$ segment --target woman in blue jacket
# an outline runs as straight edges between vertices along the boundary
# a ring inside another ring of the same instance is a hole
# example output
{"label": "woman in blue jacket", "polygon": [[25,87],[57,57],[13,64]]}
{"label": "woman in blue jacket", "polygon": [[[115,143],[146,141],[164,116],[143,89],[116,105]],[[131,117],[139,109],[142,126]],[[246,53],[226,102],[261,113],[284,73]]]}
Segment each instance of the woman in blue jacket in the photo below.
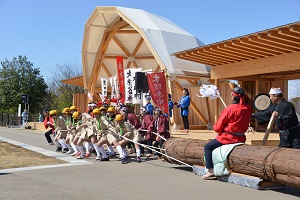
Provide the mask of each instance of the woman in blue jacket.
{"label": "woman in blue jacket", "polygon": [[190,106],[190,99],[189,92],[187,88],[184,88],[183,91],[183,95],[180,100],[180,103],[177,103],[177,108],[181,108],[181,110],[180,114],[181,114],[184,126],[184,132],[188,133],[189,126],[188,115],[189,111],[188,107]]}

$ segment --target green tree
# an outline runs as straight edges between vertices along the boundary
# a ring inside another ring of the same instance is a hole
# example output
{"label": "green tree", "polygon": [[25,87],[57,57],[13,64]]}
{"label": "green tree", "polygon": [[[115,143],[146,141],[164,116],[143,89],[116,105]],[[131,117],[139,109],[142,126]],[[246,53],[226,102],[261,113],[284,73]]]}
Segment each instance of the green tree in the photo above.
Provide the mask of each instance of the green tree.
{"label": "green tree", "polygon": [[20,56],[19,54],[18,58],[13,58],[12,62],[7,59],[1,63],[2,68],[0,70],[0,107],[1,111],[12,113],[17,112],[18,106],[21,102],[20,98],[22,94],[26,94],[31,97],[30,106],[30,113],[35,113],[39,112],[44,101],[48,94],[47,91],[47,86],[40,72],[39,68],[33,68],[33,64],[29,61],[26,56]]}

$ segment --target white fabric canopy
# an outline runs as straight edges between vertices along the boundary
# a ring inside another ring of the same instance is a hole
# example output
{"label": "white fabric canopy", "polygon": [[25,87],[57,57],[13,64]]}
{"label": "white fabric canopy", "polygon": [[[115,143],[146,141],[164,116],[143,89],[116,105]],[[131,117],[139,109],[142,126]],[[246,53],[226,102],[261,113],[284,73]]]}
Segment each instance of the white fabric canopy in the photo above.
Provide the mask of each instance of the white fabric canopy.
{"label": "white fabric canopy", "polygon": [[[115,55],[124,55],[124,68],[131,61],[130,68],[135,67],[145,70],[155,70],[158,65],[163,69],[167,70],[172,79],[178,76],[193,76],[204,77],[210,74],[210,67],[205,65],[177,58],[171,54],[188,49],[195,48],[204,45],[201,41],[178,26],[167,19],[142,10],[122,7],[96,7],[96,8],[86,23],[85,28],[82,51],[83,63],[84,87],[86,88],[90,79],[97,54],[105,31],[109,28],[120,18],[127,22],[129,25],[116,32],[114,38],[108,44],[105,55],[104,64],[111,75],[117,74]],[[101,85],[100,77],[108,77],[108,74],[102,67],[96,83],[97,87]],[[137,48],[141,39],[143,39],[143,43]],[[135,55],[131,56],[136,49],[138,49]],[[127,55],[123,50],[127,51]]]}

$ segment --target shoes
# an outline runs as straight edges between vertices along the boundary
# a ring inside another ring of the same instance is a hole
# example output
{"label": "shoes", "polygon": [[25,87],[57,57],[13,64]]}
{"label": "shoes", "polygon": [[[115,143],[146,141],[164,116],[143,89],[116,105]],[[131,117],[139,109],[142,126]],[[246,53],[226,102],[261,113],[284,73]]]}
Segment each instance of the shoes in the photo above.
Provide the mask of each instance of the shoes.
{"label": "shoes", "polygon": [[115,157],[116,155],[116,153],[110,153],[108,156],[111,158]]}
{"label": "shoes", "polygon": [[183,132],[188,133],[189,132],[188,129],[184,129],[186,130]]}
{"label": "shoes", "polygon": [[70,150],[68,148],[64,148],[62,151],[62,153],[66,153]]}
{"label": "shoes", "polygon": [[101,156],[96,156],[95,160],[100,160],[101,158]]}
{"label": "shoes", "polygon": [[204,180],[217,180],[217,178],[218,177],[214,176],[214,174],[208,173],[202,176],[203,181]]}
{"label": "shoes", "polygon": [[89,153],[85,153],[85,157],[90,157],[92,155]]}
{"label": "shoes", "polygon": [[124,156],[122,159],[121,157],[121,162],[122,164],[126,164],[127,162],[126,163],[126,158]]}
{"label": "shoes", "polygon": [[54,143],[52,141],[51,143],[47,143],[47,145],[54,145]]}
{"label": "shoes", "polygon": [[70,150],[65,153],[67,154],[73,154],[74,152],[71,148]]}
{"label": "shoes", "polygon": [[113,153],[109,151],[108,152],[107,150],[106,155],[111,155]]}
{"label": "shoes", "polygon": [[109,161],[109,157],[104,158],[103,156],[100,160],[101,161]]}
{"label": "shoes", "polygon": [[83,155],[81,155],[76,158],[78,159],[82,159],[86,156]]}
{"label": "shoes", "polygon": [[141,158],[140,157],[136,157],[138,158],[136,159],[138,163],[141,163]]}
{"label": "shoes", "polygon": [[82,154],[79,152],[74,152],[70,155],[73,156],[80,156]]}
{"label": "shoes", "polygon": [[56,152],[61,152],[62,150],[62,148],[61,147],[57,147]]}

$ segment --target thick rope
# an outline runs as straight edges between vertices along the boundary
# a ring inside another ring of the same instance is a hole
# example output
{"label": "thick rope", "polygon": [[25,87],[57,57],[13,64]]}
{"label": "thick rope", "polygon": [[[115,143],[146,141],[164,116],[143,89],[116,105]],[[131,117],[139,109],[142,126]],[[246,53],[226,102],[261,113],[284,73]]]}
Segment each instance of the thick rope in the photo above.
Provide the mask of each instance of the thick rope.
{"label": "thick rope", "polygon": [[180,163],[190,167],[192,168],[194,167],[190,165],[174,158],[165,154],[161,153],[161,152],[154,149],[148,147],[148,145],[145,145],[138,142],[136,142],[123,136],[118,134],[114,132],[111,132],[115,135],[117,135],[121,137],[126,140],[130,141],[136,144],[138,144],[157,153],[158,153],[166,157],[174,160]]}
{"label": "thick rope", "polygon": [[[264,177],[269,178],[268,173],[267,175],[266,163],[269,157],[273,152],[274,154],[274,155],[272,159],[273,161],[273,159],[279,151],[283,150],[283,148],[279,148],[281,147],[275,149],[271,151],[270,151],[264,159],[263,164],[263,173]],[[270,171],[271,176],[270,177],[274,182],[275,178],[276,175]],[[272,162],[271,160],[270,165],[271,167]],[[269,168],[272,169],[272,167]]]}
{"label": "thick rope", "polygon": [[[156,135],[165,141],[166,141],[166,139],[158,134],[159,133],[151,132],[152,133]],[[143,129],[139,130],[142,131],[147,132],[148,130]]]}

